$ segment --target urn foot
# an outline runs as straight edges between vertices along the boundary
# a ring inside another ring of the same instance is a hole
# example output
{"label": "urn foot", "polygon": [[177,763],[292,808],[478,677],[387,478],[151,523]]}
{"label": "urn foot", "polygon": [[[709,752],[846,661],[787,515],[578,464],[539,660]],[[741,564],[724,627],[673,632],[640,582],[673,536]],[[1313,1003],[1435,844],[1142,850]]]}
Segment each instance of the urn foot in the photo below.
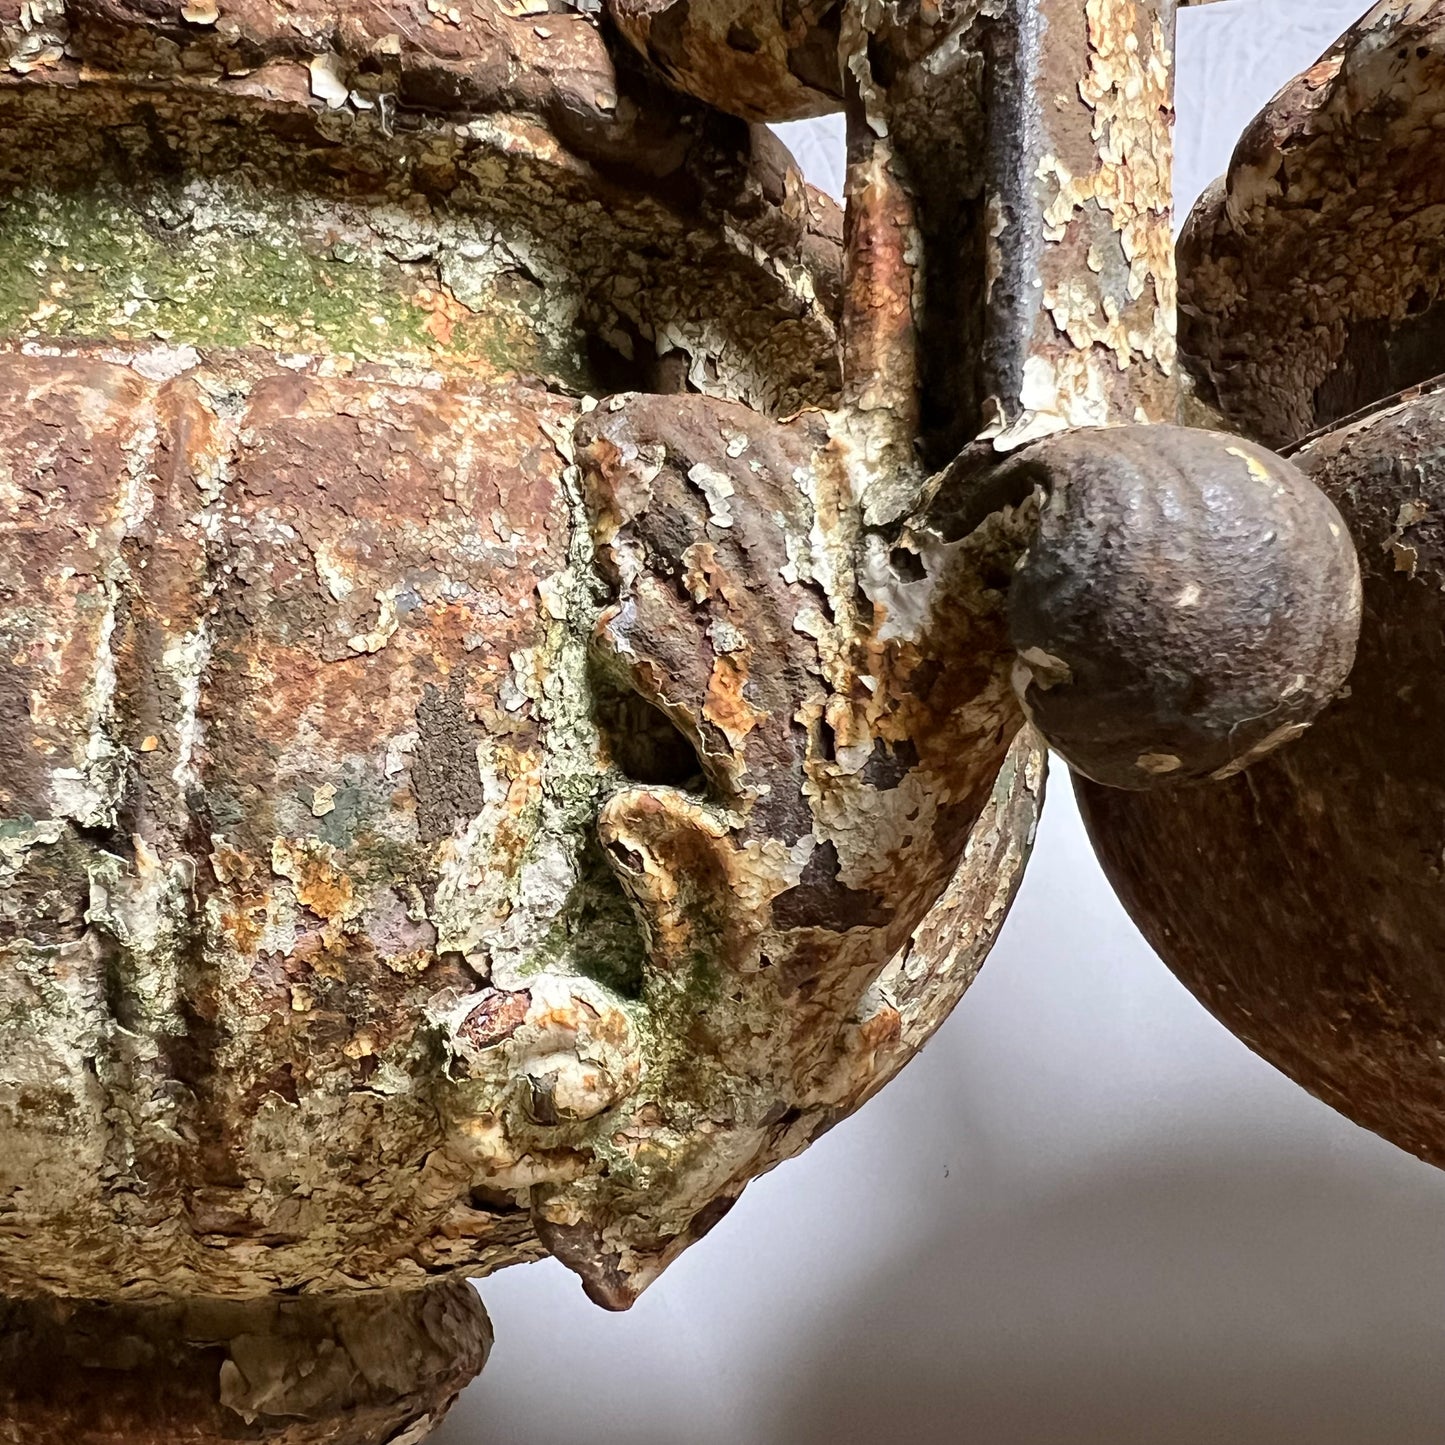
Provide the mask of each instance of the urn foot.
{"label": "urn foot", "polygon": [[9,1445],[211,1445],[264,1442],[270,1445],[412,1445],[431,1433],[462,1388],[481,1370],[491,1343],[490,1322],[476,1293],[465,1281],[447,1281],[421,1290],[243,1300],[200,1299],[141,1303],[96,1303],[48,1298],[0,1301],[0,1442]]}

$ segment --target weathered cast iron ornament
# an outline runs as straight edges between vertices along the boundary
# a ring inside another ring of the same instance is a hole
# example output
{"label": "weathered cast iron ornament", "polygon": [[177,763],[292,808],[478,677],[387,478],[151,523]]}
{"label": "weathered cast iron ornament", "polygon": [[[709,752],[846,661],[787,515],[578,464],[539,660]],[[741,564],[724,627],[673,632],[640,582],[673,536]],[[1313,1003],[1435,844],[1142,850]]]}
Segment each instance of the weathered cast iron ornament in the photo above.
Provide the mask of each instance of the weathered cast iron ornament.
{"label": "weathered cast iron ornament", "polygon": [[[861,1104],[918,1050],[974,977],[1017,888],[1043,791],[1045,737],[1073,766],[1105,864],[1161,954],[1226,1022],[1321,1096],[1426,1157],[1445,1163],[1445,806],[1441,668],[1445,401],[1425,385],[1359,417],[1359,408],[1441,371],[1445,5],[1388,0],[1257,120],[1184,241],[1180,351],[1170,210],[1170,0],[329,0],[0,0],[0,952],[0,1438],[20,1442],[419,1442],[483,1361],[490,1331],[466,1277],[553,1253],[602,1305],[623,1308],[766,1170]],[[849,120],[847,215],[806,185],[763,122],[845,109]]]}

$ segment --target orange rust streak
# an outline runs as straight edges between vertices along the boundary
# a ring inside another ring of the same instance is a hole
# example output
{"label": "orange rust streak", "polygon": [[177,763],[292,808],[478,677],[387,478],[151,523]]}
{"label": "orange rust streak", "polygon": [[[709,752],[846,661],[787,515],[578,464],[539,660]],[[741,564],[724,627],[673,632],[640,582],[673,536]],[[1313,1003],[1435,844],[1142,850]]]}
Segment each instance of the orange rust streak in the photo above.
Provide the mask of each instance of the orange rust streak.
{"label": "orange rust streak", "polygon": [[850,177],[846,232],[847,274],[845,284],[843,328],[848,401],[866,410],[887,409],[897,414],[901,426],[917,428],[916,336],[913,318],[914,265],[907,259],[915,227],[912,200],[888,168],[881,143],[875,143],[875,157],[854,167]]}

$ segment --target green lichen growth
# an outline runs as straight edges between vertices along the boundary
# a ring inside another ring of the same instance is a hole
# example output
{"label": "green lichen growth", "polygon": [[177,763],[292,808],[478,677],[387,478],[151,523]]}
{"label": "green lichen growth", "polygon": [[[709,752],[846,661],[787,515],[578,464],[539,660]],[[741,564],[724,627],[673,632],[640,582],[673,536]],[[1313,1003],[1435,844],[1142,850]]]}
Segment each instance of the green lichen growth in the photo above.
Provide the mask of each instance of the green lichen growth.
{"label": "green lichen growth", "polygon": [[542,287],[501,274],[496,285],[475,290],[464,306],[439,280],[449,241],[436,226],[399,246],[369,229],[364,210],[332,211],[314,199],[193,182],[185,185],[24,191],[0,201],[0,339],[46,338],[224,347],[345,355],[368,361],[458,365],[484,376],[519,373],[543,376],[570,387],[583,385],[580,338],[558,334]]}
{"label": "green lichen growth", "polygon": [[638,999],[643,991],[646,942],[634,910],[605,859],[594,836],[584,842],[579,881],[568,900],[567,907],[545,939],[540,952],[542,958],[565,959],[572,970],[605,986],[627,999]]}

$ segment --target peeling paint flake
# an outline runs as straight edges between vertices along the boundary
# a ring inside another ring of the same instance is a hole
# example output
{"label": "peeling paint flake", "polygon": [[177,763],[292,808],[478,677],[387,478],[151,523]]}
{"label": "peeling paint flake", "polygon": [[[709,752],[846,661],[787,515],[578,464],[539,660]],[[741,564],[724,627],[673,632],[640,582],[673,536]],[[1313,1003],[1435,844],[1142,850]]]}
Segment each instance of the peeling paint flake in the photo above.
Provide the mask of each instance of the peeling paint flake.
{"label": "peeling paint flake", "polygon": [[308,62],[311,93],[330,109],[339,109],[347,104],[350,91],[344,78],[345,64],[341,57],[331,52],[326,52],[312,57]]}

